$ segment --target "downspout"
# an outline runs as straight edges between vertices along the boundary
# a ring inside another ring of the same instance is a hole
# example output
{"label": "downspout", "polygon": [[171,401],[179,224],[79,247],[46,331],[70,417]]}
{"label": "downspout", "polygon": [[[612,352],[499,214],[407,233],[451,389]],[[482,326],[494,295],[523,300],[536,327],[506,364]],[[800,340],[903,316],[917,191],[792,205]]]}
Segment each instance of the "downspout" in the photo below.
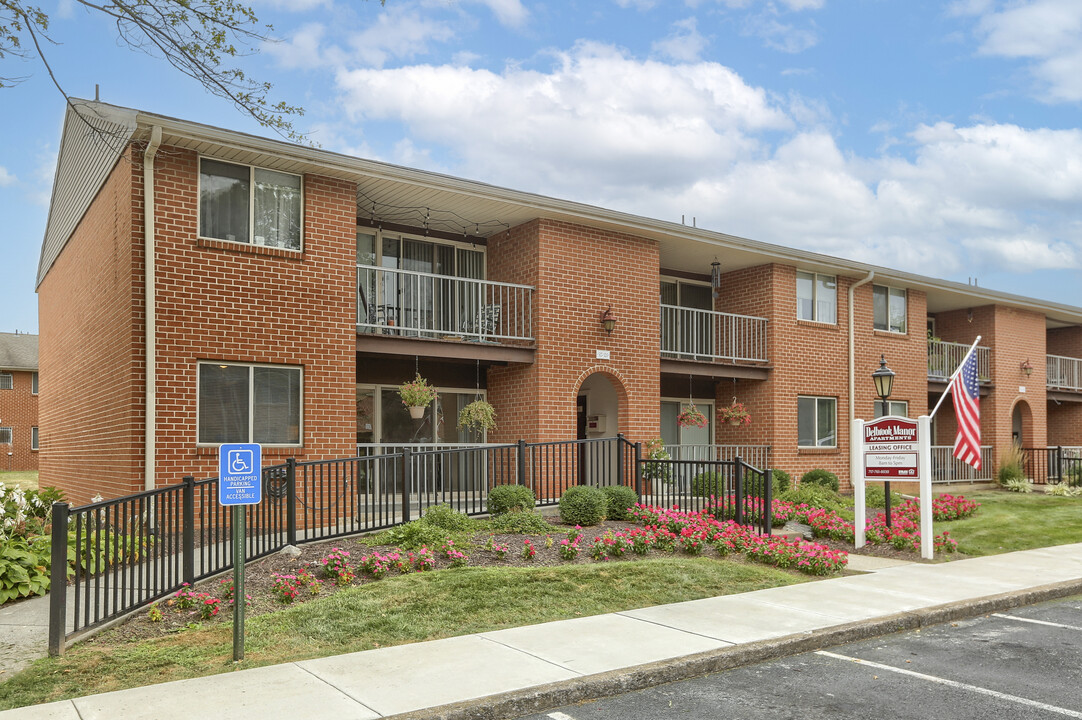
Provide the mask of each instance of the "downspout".
{"label": "downspout", "polygon": [[848,333],[849,355],[849,424],[851,428],[855,415],[855,349],[854,326],[854,292],[856,288],[869,282],[874,278],[875,271],[870,271],[867,277],[850,286],[848,292]]}
{"label": "downspout", "polygon": [[160,126],[154,125],[151,132],[151,138],[144,152],[143,166],[144,214],[145,313],[145,433],[144,446],[145,490],[152,490],[156,487],[155,476],[156,447],[156,273],[154,248],[155,244],[154,161],[161,142],[162,131]]}

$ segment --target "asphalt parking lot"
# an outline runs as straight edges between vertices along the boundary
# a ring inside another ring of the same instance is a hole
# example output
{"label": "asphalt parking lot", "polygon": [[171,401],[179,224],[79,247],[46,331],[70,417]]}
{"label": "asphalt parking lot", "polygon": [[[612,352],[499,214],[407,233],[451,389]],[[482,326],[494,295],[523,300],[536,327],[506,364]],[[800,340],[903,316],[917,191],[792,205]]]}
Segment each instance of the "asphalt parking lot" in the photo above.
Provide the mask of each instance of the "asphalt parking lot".
{"label": "asphalt parking lot", "polygon": [[529,720],[584,720],[654,718],[718,718],[814,720],[820,718],[857,718],[953,720],[999,718],[1082,718],[1082,596],[836,647],[529,716]]}

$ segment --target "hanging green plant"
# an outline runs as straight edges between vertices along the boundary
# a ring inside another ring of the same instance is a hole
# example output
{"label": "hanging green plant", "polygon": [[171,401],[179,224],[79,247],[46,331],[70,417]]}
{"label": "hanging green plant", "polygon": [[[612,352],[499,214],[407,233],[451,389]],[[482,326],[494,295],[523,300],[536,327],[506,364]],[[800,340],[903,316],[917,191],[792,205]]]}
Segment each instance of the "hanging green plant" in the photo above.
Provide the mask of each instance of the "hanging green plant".
{"label": "hanging green plant", "polygon": [[479,399],[466,405],[459,413],[458,422],[458,428],[479,431],[491,430],[496,428],[496,413],[494,407],[486,401]]}
{"label": "hanging green plant", "polygon": [[682,427],[694,427],[703,428],[707,427],[708,421],[706,416],[695,406],[693,402],[689,402],[688,404],[684,405],[677,418],[678,424]]}
{"label": "hanging green plant", "polygon": [[406,382],[399,386],[398,391],[403,404],[410,408],[411,415],[416,419],[423,415],[423,410],[429,406],[436,399],[437,393],[436,389],[428,384],[427,380],[421,377],[418,372],[414,380]]}

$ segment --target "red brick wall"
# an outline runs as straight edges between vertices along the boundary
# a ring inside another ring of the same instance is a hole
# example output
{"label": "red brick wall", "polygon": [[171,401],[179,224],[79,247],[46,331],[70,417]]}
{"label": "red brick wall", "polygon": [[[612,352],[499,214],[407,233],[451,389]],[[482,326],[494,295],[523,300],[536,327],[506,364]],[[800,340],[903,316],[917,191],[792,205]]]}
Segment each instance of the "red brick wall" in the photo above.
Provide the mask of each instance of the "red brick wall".
{"label": "red brick wall", "polygon": [[32,428],[39,426],[38,396],[32,392],[32,371],[0,370],[0,372],[12,374],[13,386],[11,390],[0,390],[0,427],[12,427],[12,444],[0,444],[0,471],[21,470],[38,470],[38,451],[32,450]]}
{"label": "red brick wall", "polygon": [[1047,354],[1076,358],[1082,358],[1082,327],[1069,327],[1065,328],[1048,329],[1046,336]]}
{"label": "red brick wall", "polygon": [[1082,403],[1072,403],[1064,402],[1058,405],[1050,401],[1047,406],[1048,434],[1048,445],[1053,446],[1082,446]]}
{"label": "red brick wall", "polygon": [[132,207],[142,204],[140,172],[128,153],[118,162],[62,252],[39,287],[39,334],[40,418],[39,484],[61,488],[69,501],[82,505],[98,492],[108,497],[130,493],[142,477],[142,281],[142,227],[132,227]]}

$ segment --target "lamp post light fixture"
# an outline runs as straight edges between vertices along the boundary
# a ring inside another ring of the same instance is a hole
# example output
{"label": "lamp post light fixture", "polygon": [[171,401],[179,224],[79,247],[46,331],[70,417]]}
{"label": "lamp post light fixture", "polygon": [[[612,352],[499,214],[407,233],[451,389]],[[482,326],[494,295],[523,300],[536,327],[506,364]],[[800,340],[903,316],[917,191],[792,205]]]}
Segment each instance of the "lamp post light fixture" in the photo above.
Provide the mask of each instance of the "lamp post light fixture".
{"label": "lamp post light fixture", "polygon": [[611,334],[616,326],[617,319],[610,305],[610,307],[601,313],[600,320],[602,326],[607,334]]}
{"label": "lamp post light fixture", "polygon": [[[880,367],[871,374],[877,394],[884,404],[884,410],[890,415],[887,401],[892,392],[895,373],[886,366],[885,355],[881,354]],[[891,488],[889,480],[884,480],[885,509],[885,523],[888,528],[892,526]]]}

